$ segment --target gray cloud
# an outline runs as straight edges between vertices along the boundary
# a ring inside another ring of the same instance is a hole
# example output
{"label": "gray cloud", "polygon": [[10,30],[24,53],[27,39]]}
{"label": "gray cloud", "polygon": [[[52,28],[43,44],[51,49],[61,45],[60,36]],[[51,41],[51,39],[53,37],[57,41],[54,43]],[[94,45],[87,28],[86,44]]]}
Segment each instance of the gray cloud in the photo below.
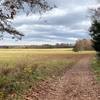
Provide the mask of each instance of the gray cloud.
{"label": "gray cloud", "polygon": [[[51,11],[46,13],[41,16],[37,14],[33,14],[28,16],[23,15],[23,14],[16,16],[16,17],[13,22],[13,24],[18,30],[23,32],[25,35],[25,37],[23,37],[22,41],[14,42],[13,40],[9,39],[8,40],[3,40],[5,44],[9,42],[7,41],[11,41],[9,43],[12,41],[15,43],[13,44],[26,44],[42,43],[51,43],[62,42],[66,42],[64,43],[70,42],[74,43],[77,39],[87,38],[91,38],[90,37],[88,33],[88,29],[90,25],[90,23],[88,15],[88,9],[92,7],[95,7],[96,3],[95,0],[60,0],[47,0],[51,3],[49,4],[54,4],[54,2],[57,6],[57,8],[56,8]],[[9,38],[10,37],[8,35],[7,38]],[[1,43],[3,42],[1,41],[0,41]]]}

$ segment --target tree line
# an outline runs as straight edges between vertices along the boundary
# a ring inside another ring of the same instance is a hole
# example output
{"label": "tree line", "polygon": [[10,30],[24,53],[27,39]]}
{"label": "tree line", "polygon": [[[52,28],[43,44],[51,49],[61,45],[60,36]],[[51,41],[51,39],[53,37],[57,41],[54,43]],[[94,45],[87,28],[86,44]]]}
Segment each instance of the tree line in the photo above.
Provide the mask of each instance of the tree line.
{"label": "tree line", "polygon": [[75,44],[67,43],[57,43],[53,45],[49,44],[33,45],[11,45],[13,46],[9,45],[6,45],[0,46],[0,48],[5,48],[5,49],[9,48],[8,49],[13,48],[17,48],[20,49],[18,48],[25,49],[32,49],[30,48],[43,49],[48,48],[48,49],[52,48],[50,49],[55,48],[73,48],[73,51],[77,52],[80,51],[93,50],[92,44],[91,40],[87,39],[83,39],[81,40],[77,40]]}
{"label": "tree line", "polygon": [[87,39],[83,39],[81,40],[77,40],[74,46],[73,51],[77,52],[80,51],[84,51],[93,50],[92,44],[91,40]]}
{"label": "tree line", "polygon": [[54,45],[49,44],[35,45],[11,45],[13,46],[6,45],[0,46],[1,50],[3,48],[8,49],[13,48],[11,49],[16,48],[17,48],[20,49],[18,48],[23,49],[32,49],[30,48],[43,49],[48,48],[48,49],[52,48],[50,49],[55,48],[73,48],[73,44],[70,44],[66,43],[68,44],[62,43],[58,43]]}

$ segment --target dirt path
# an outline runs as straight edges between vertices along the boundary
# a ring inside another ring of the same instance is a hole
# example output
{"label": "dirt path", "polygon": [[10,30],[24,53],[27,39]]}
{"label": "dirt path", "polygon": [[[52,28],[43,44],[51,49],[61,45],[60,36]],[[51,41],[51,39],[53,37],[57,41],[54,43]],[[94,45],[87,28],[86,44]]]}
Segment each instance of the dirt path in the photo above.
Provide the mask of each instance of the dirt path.
{"label": "dirt path", "polygon": [[[96,81],[95,83],[94,78],[92,74],[92,73],[89,68],[90,65],[89,64],[90,57],[83,57],[83,58],[79,60],[79,62],[75,63],[77,64],[73,66],[72,69],[71,69],[65,73],[62,77],[58,79],[54,82],[49,84],[49,88],[48,89],[46,85],[45,84],[42,88],[42,90],[39,90],[37,94],[34,91],[31,95],[31,97],[28,97],[30,98],[26,100],[30,100],[100,100],[100,94],[98,94],[98,87],[96,85]],[[37,98],[35,99],[34,96],[35,94]],[[33,94],[33,98],[32,96]]]}

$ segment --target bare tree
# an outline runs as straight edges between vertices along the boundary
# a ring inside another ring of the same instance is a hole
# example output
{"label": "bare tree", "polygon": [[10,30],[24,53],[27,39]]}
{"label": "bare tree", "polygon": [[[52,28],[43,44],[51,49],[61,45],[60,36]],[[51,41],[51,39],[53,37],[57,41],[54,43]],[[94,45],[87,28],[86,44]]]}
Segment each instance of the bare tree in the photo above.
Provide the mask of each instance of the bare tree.
{"label": "bare tree", "polygon": [[29,10],[27,10],[29,11],[25,13],[27,13],[34,12],[32,13],[36,12],[40,12],[39,13],[48,11],[49,10],[53,8],[54,7],[51,7],[49,6],[47,1],[45,0],[1,0],[0,3],[0,31],[3,35],[4,32],[6,32],[14,36],[15,37],[19,38],[19,39],[23,36],[24,36],[23,34],[18,31],[13,27],[12,28],[10,21],[9,23],[9,19],[12,20],[10,19],[14,19],[15,16],[18,12],[23,11],[24,11],[25,7],[27,6]]}
{"label": "bare tree", "polygon": [[75,45],[73,49],[73,51],[77,52],[80,51],[89,50],[93,50],[91,40],[85,39],[80,40],[76,41]]}

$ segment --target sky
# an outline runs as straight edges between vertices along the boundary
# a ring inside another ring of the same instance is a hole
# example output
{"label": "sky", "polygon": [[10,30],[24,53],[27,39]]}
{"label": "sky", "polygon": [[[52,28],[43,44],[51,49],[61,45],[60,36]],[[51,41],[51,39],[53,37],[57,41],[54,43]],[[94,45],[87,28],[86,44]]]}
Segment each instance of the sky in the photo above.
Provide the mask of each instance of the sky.
{"label": "sky", "polygon": [[12,23],[16,28],[16,29],[23,33],[25,36],[21,39],[23,40],[17,40],[15,39],[13,40],[10,35],[6,34],[5,35],[3,40],[0,40],[0,45],[28,45],[37,44],[35,45],[42,44],[48,44],[65,43],[75,43],[76,40],[81,39],[90,39],[90,38],[88,30],[91,24],[89,14],[89,9],[90,9],[96,6],[96,0],[49,0],[47,1],[51,4],[49,5],[56,4],[57,8],[55,8],[52,10],[41,15],[37,14],[31,14],[28,16],[22,13],[18,14],[12,22],[14,23]]}

